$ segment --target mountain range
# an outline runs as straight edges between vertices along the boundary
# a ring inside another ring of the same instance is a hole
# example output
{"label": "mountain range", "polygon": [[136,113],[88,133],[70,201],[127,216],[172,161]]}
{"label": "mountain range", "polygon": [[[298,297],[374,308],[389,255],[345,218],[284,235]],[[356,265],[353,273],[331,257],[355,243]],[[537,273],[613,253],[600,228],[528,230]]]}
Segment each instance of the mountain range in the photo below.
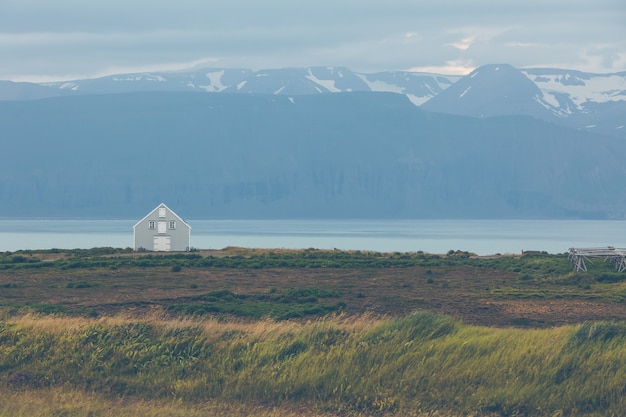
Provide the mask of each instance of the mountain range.
{"label": "mountain range", "polygon": [[162,202],[189,218],[626,218],[625,162],[626,148],[626,73],[597,75],[567,70],[517,69],[505,64],[484,66],[463,77],[402,72],[363,74],[335,66],[254,71],[242,69],[207,69],[191,72],[118,75],[95,79],[42,84],[0,82],[0,217],[56,217],[135,218]]}
{"label": "mountain range", "polygon": [[103,94],[153,91],[168,92],[197,92],[282,95],[292,96],[344,92],[391,92],[406,95],[415,105],[431,111],[476,117],[490,117],[504,115],[525,115],[576,129],[581,129],[608,135],[626,138],[626,71],[609,74],[595,74],[563,69],[518,69],[506,64],[481,66],[466,76],[457,76],[397,71],[367,74],[355,72],[343,67],[319,67],[270,69],[255,71],[244,69],[211,68],[185,72],[157,72],[113,75],[99,78],[38,84],[0,81],[0,100],[31,99],[68,95]]}

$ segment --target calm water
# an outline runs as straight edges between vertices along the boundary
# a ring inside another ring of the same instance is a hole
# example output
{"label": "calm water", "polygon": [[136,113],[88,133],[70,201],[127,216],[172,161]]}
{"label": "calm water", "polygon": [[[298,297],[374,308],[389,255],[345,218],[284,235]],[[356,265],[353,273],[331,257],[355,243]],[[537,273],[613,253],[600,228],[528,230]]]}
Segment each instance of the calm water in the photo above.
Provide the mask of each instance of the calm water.
{"label": "calm water", "polygon": [[[450,250],[462,250],[484,255],[499,253],[519,253],[523,250],[539,250],[555,253],[567,252],[570,247],[594,247],[605,246],[626,247],[626,221],[546,220],[189,220],[192,229],[191,246],[200,249],[218,249],[229,246],[268,248],[289,248],[348,249],[361,250],[444,253]],[[137,220],[0,220],[0,251],[14,251],[22,249],[64,249],[102,247],[133,247],[133,226]]]}

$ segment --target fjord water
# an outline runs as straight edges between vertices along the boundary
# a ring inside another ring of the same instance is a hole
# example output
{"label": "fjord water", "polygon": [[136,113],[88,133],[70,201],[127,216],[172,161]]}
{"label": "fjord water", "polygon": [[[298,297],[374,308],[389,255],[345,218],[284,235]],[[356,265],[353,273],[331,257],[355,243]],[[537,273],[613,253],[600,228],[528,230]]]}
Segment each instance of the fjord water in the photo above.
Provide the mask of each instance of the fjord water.
{"label": "fjord water", "polygon": [[[626,247],[626,221],[592,220],[188,220],[192,228],[191,243],[194,249],[219,249],[229,246],[261,248],[369,250],[387,252],[412,252],[445,253],[451,250],[467,251],[481,255],[519,253],[524,250],[535,250],[557,253],[567,252],[570,247],[599,247],[603,246]],[[133,247],[133,226],[137,220],[31,220],[1,219],[0,224],[0,251],[34,250],[39,249],[66,249],[102,247]]]}

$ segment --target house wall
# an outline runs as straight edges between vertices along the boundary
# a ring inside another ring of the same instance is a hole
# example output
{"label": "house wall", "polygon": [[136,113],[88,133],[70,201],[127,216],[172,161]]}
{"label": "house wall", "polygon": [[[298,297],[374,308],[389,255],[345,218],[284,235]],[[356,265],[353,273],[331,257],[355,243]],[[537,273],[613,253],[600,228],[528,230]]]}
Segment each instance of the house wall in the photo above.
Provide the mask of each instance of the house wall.
{"label": "house wall", "polygon": [[[134,226],[134,246],[135,250],[160,251],[188,251],[190,248],[190,227],[184,221],[168,208],[164,205],[160,205],[151,212]],[[170,222],[174,222],[174,228],[170,228]]]}

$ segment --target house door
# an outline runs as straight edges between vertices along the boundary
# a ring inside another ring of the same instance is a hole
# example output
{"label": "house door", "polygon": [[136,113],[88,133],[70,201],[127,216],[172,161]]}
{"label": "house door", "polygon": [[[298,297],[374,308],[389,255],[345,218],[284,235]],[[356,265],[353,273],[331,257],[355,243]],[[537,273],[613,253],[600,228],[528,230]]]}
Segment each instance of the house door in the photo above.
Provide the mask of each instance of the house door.
{"label": "house door", "polygon": [[171,249],[171,237],[169,236],[154,236],[154,241],[153,250],[156,251],[170,251]]}

